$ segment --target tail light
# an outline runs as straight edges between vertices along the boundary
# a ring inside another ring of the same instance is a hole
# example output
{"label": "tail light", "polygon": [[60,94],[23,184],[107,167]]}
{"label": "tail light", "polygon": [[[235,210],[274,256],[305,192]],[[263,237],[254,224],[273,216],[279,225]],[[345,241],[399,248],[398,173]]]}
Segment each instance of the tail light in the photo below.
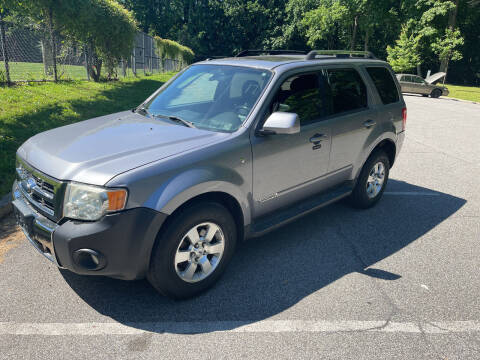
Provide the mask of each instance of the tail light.
{"label": "tail light", "polygon": [[406,127],[407,117],[407,109],[406,107],[402,109],[402,131],[405,131]]}

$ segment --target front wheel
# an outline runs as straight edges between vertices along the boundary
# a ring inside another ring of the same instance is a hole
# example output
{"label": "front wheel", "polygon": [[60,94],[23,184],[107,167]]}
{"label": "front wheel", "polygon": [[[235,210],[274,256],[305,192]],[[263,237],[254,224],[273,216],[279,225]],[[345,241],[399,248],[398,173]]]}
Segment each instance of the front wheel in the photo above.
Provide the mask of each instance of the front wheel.
{"label": "front wheel", "polygon": [[431,97],[434,98],[438,98],[442,95],[442,91],[438,89],[434,89],[431,94]]}
{"label": "front wheel", "polygon": [[362,169],[354,189],[351,196],[351,202],[354,207],[361,208],[368,208],[374,206],[380,199],[384,191],[387,184],[389,175],[390,163],[388,156],[384,151],[379,150],[373,153],[369,158]]}
{"label": "front wheel", "polygon": [[153,287],[166,296],[177,299],[182,299],[192,297],[209,288],[219,279],[234,252],[236,241],[236,228],[234,220],[227,209],[218,203],[202,202],[182,210],[173,217],[166,225],[165,231],[160,235],[155,244],[152,253],[148,278]]}

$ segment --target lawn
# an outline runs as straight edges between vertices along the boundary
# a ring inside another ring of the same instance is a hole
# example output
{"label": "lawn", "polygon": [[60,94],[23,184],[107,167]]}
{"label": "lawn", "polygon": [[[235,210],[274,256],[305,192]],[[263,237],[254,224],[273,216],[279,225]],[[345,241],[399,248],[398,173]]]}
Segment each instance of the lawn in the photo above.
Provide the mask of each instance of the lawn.
{"label": "lawn", "polygon": [[[15,62],[9,62],[11,81],[28,80],[38,80],[53,79],[53,76],[45,76],[43,63]],[[57,69],[59,78],[65,80],[86,80],[86,70],[84,66],[64,65],[58,64]],[[0,60],[0,70],[4,70],[4,62]]]}
{"label": "lawn", "polygon": [[480,103],[480,87],[459,86],[455,85],[447,85],[447,87],[450,92],[449,97],[472,101]]}
{"label": "lawn", "polygon": [[61,82],[57,84],[51,83],[39,83],[18,85],[11,87],[0,87],[0,195],[9,192],[14,178],[15,153],[18,147],[30,137],[42,131],[87,119],[132,108],[138,105],[170,78],[174,73],[169,73],[137,78],[127,78],[117,82],[98,83],[83,81]]}
{"label": "lawn", "polygon": [[[11,81],[34,80],[53,80],[53,73],[45,77],[44,67],[43,63],[19,62],[9,62]],[[57,64],[57,70],[59,79],[64,80],[86,80],[87,78],[86,70],[84,66]],[[0,60],[0,79],[4,71],[4,62]],[[132,69],[127,69],[127,76],[133,77]],[[106,75],[104,66],[102,69],[102,75]],[[118,74],[122,73],[120,66],[117,70]],[[139,69],[139,75],[144,73],[143,69]]]}

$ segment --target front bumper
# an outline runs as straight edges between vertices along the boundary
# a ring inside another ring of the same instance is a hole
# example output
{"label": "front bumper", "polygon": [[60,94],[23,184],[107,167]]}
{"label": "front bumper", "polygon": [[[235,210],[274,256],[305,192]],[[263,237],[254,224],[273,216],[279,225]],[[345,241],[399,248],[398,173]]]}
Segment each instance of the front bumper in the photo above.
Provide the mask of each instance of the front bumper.
{"label": "front bumper", "polygon": [[92,222],[75,221],[67,220],[58,224],[53,222],[37,212],[20,193],[16,192],[14,184],[14,195],[13,208],[18,222],[31,244],[43,255],[58,266],[82,275],[103,275],[127,280],[131,280],[144,277],[148,269],[151,251],[157,235],[167,215],[147,208],[136,208],[105,216],[98,221]]}

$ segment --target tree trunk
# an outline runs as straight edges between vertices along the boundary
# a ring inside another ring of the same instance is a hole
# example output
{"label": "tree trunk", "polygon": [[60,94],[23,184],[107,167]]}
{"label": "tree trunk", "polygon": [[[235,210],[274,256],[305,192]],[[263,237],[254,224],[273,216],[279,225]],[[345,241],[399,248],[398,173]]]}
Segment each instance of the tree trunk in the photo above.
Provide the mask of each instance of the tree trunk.
{"label": "tree trunk", "polygon": [[5,70],[7,85],[10,85],[11,82],[9,65],[9,61],[5,32],[5,26],[2,13],[0,13],[0,37],[1,41],[2,53],[4,60]]}
{"label": "tree trunk", "polygon": [[54,9],[50,8],[47,15],[47,20],[49,31],[51,43],[52,51],[53,72],[54,78],[54,82],[58,81],[57,65],[57,61],[56,54],[57,56],[56,45],[56,39],[54,31],[53,22],[53,10]]}
{"label": "tree trunk", "polygon": [[370,29],[368,26],[365,32],[365,36],[364,49],[365,52],[369,51],[369,43],[370,33]]}
{"label": "tree trunk", "polygon": [[419,64],[417,64],[417,75],[423,77],[422,74],[421,69],[421,65]]}
{"label": "tree trunk", "polygon": [[[454,9],[451,10],[449,14],[449,18],[448,27],[452,30],[454,30],[456,26],[456,23],[458,11],[459,0],[455,0],[455,5]],[[444,59],[441,61],[440,70],[442,72],[446,72],[448,68],[448,59]]]}
{"label": "tree trunk", "polygon": [[358,15],[355,15],[354,20],[354,25],[352,34],[350,50],[353,51],[354,51],[356,43],[356,38],[358,26]]}

